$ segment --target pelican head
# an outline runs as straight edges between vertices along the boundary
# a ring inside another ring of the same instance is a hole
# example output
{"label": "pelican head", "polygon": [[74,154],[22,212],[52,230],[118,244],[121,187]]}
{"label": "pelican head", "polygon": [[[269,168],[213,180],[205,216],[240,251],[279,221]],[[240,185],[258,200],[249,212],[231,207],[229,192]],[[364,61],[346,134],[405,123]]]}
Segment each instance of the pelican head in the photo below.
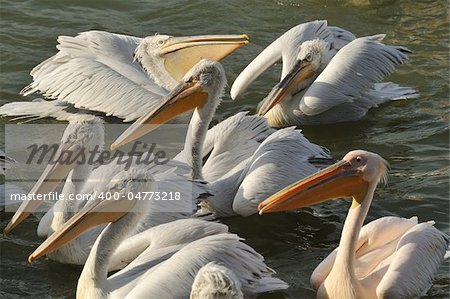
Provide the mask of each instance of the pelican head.
{"label": "pelican head", "polygon": [[346,197],[353,197],[353,202],[352,207],[359,206],[365,199],[369,189],[374,190],[377,184],[381,181],[385,181],[388,164],[384,159],[377,154],[361,150],[350,151],[341,161],[287,187],[273,195],[261,203],[258,207],[260,214],[287,210],[301,208],[332,199]]}
{"label": "pelican head", "polygon": [[219,104],[226,82],[225,72],[220,63],[209,59],[203,59],[187,72],[177,87],[174,88],[162,101],[160,105],[153,110],[141,117],[134,123],[111,145],[111,150],[137,139],[153,130],[160,125],[166,123],[177,116],[193,109],[197,109],[204,122],[210,124],[208,118],[212,118],[213,113]]}
{"label": "pelican head", "polygon": [[239,299],[244,298],[241,288],[241,284],[239,280],[231,270],[224,266],[214,262],[210,262],[201,268],[198,272],[193,283],[190,298],[193,299],[221,299],[230,298]]}
{"label": "pelican head", "polygon": [[229,55],[235,50],[248,43],[248,37],[246,34],[240,35],[208,35],[198,36],[176,37],[158,34],[144,38],[135,50],[135,57],[141,64],[148,74],[160,85],[168,89],[172,89],[196,63],[203,59],[209,59],[219,61]]}
{"label": "pelican head", "polygon": [[[104,134],[103,121],[97,117],[90,115],[83,115],[75,115],[69,119],[69,123],[64,132],[59,146],[48,164],[38,180],[29,192],[29,195],[36,194],[46,194],[53,191],[75,167],[80,166],[80,173],[74,173],[71,178],[74,181],[83,179],[85,172],[90,170],[91,165],[85,160],[89,151],[96,147],[100,149],[103,145],[104,139]],[[6,227],[3,232],[6,235],[25,219],[41,205],[43,201],[39,200],[28,200],[23,202]]]}
{"label": "pelican head", "polygon": [[296,60],[292,68],[289,72],[271,91],[263,101],[258,111],[258,115],[265,115],[272,108],[285,98],[288,99],[293,95],[309,87],[330,61],[332,53],[329,50],[329,44],[321,39],[316,39],[303,42],[300,46]]}
{"label": "pelican head", "polygon": [[115,175],[103,191],[96,194],[110,194],[114,197],[108,199],[96,197],[91,200],[76,214],[65,223],[59,230],[55,232],[49,237],[30,255],[28,259],[30,263],[36,259],[56,250],[77,237],[89,229],[102,224],[112,222],[116,222],[125,217],[126,215],[136,220],[134,224],[142,218],[145,214],[146,209],[141,206],[151,201],[145,200],[131,199],[130,194],[135,194],[146,191],[153,190],[155,183],[152,177],[146,173],[145,169],[137,168],[132,168],[126,171],[122,171]]}

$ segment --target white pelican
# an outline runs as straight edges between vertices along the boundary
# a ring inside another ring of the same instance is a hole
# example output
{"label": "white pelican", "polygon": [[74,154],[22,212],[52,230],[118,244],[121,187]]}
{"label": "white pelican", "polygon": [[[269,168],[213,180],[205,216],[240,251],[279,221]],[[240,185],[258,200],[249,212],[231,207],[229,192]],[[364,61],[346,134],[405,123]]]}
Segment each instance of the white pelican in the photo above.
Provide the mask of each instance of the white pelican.
{"label": "white pelican", "polygon": [[[210,184],[210,192],[214,195],[203,202],[202,207],[212,211],[217,217],[228,216],[239,214],[245,216],[256,213],[258,204],[280,188],[316,171],[318,166],[328,163],[332,159],[327,151],[320,146],[310,143],[299,131],[289,128],[275,132],[269,128],[266,121],[261,117],[242,114],[231,117],[210,130],[217,139],[214,143],[206,138],[209,124],[220,102],[226,79],[224,71],[220,63],[209,60],[202,60],[188,72],[179,86],[172,91],[158,107],[140,118],[132,125],[113,143],[112,149],[136,139],[180,114],[191,109],[195,109],[190,122],[190,130],[187,135],[185,147],[181,155],[193,170],[193,179],[206,179]],[[202,163],[205,146],[211,153],[204,169]],[[257,140],[264,136],[265,141]],[[232,122],[237,119],[241,121]]]}
{"label": "white pelican", "polygon": [[352,196],[353,200],[343,228],[339,247],[318,266],[311,277],[312,286],[318,290],[317,298],[416,298],[422,296],[431,285],[433,278],[444,259],[450,241],[448,236],[435,228],[432,221],[418,224],[416,216],[410,219],[394,217],[383,217],[361,227],[368,212],[377,184],[386,179],[387,162],[377,154],[360,150],[350,152],[339,162],[280,191],[260,204],[260,213],[279,211],[308,206],[320,202],[335,198]]}
{"label": "white pelican", "polygon": [[224,298],[243,299],[244,297],[241,288],[241,283],[234,273],[226,267],[215,262],[210,262],[201,268],[198,272],[193,283],[191,292],[190,299],[213,299]]}
{"label": "white pelican", "polygon": [[[233,234],[225,233],[205,237],[188,244],[176,245],[150,251],[145,250],[123,269],[108,278],[108,265],[116,248],[144,217],[146,212],[156,207],[159,203],[152,200],[130,200],[122,198],[112,201],[106,201],[98,199],[89,202],[58,231],[41,244],[29,257],[30,262],[52,251],[94,226],[104,223],[111,222],[103,231],[93,246],[80,277],[77,289],[77,298],[189,298],[195,276],[201,267],[212,261],[225,265],[238,277],[244,294],[253,295],[263,292],[288,288],[284,282],[272,276],[274,272],[264,264],[263,257],[247,245],[240,241],[239,237]],[[108,185],[107,190],[124,194],[155,189],[155,180],[141,169],[131,169],[117,174]],[[184,219],[179,226],[179,235],[190,234],[190,227],[185,225]],[[216,225],[214,223],[196,220],[208,224]],[[175,225],[180,221],[176,221],[171,224]],[[171,175],[167,172],[165,178]]]}
{"label": "white pelican", "polygon": [[[102,150],[104,143],[104,130],[103,121],[96,116],[83,114],[74,114],[56,110],[50,115],[60,120],[69,121],[55,155],[52,159],[56,163],[49,163],[29,194],[46,194],[55,190],[58,185],[66,179],[61,194],[66,199],[57,201],[39,222],[37,233],[41,237],[46,238],[63,226],[66,221],[85,204],[86,200],[67,200],[71,194],[91,194],[95,192],[100,192],[116,173],[126,168],[126,163],[118,163],[119,157],[104,165],[99,166],[94,169],[94,161],[87,162],[91,157],[90,152]],[[48,257],[58,262],[83,265],[91,248],[102,228],[102,227],[90,230],[71,242],[51,253]],[[185,178],[189,173],[189,169],[186,165],[173,161],[163,165],[155,165],[149,157],[149,165],[139,164],[143,169],[151,173],[161,171],[174,170],[179,176],[179,180],[174,182],[168,181],[159,183],[160,190],[167,192],[175,188],[174,185],[184,184],[183,192],[189,193],[189,197],[196,198],[205,191],[202,183],[192,183]],[[141,224],[134,233],[138,233],[146,228],[178,219],[188,217],[196,211],[194,200],[190,211],[180,209],[172,212],[166,210],[159,213],[151,213]],[[22,203],[4,230],[4,234],[8,234],[42,204],[42,200],[27,200]],[[123,262],[124,258],[118,255],[114,264]],[[68,154],[79,158],[66,160]],[[41,103],[28,103],[30,108]],[[136,249],[129,248],[123,248],[123,252]],[[32,116],[32,108],[27,116]]]}
{"label": "white pelican", "polygon": [[[77,108],[98,111],[121,118],[125,121],[131,121],[141,116],[143,111],[147,111],[158,104],[158,100],[167,93],[167,89],[172,89],[187,71],[196,63],[203,58],[220,60],[229,55],[235,50],[248,42],[248,35],[211,35],[180,37],[157,34],[153,36],[142,38],[99,31],[87,31],[74,37],[66,36],[59,36],[57,48],[59,52],[41,63],[30,72],[34,81],[20,92],[24,95],[29,95],[37,91],[50,99],[58,99],[52,105],[62,105],[72,104]],[[17,103],[11,103],[3,106],[1,114],[10,115],[11,105],[17,110],[21,104]],[[41,108],[40,113],[46,114],[46,110]]]}
{"label": "white pelican", "polygon": [[248,85],[270,66],[281,58],[283,63],[282,73],[280,81],[263,101],[258,110],[258,114],[267,116],[271,126],[278,127],[293,125],[307,125],[324,124],[357,120],[363,117],[369,109],[390,100],[418,97],[415,90],[392,83],[379,83],[386,76],[392,73],[397,66],[405,62],[410,51],[403,47],[385,45],[380,42],[385,35],[378,35],[354,39],[354,35],[340,28],[327,26],[327,21],[315,21],[295,26],[277,39],[262,52],[246,67],[236,79],[231,89],[231,96],[234,100],[246,89]]}

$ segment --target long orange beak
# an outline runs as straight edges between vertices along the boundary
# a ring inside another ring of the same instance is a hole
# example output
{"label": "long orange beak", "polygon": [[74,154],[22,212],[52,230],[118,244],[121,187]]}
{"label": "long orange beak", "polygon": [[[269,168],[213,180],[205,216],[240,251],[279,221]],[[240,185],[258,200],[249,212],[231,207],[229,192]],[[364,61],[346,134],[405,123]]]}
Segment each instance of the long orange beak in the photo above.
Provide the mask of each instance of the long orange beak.
{"label": "long orange beak", "polygon": [[163,99],[161,104],[155,109],[149,113],[141,117],[124,132],[117,139],[111,146],[111,151],[122,145],[126,144],[141,137],[155,129],[159,126],[169,121],[179,115],[195,108],[200,108],[205,104],[208,99],[208,95],[197,82],[182,82],[168,95]]}
{"label": "long orange beak", "polygon": [[62,228],[55,232],[48,238],[29,256],[28,260],[31,264],[36,259],[59,248],[77,237],[89,229],[104,223],[113,222],[119,219],[132,209],[136,201],[126,199],[112,200],[100,200],[96,199],[96,200],[87,204],[84,208],[65,223]]}
{"label": "long orange beak", "polygon": [[268,95],[263,101],[258,111],[258,115],[264,116],[267,113],[284,98],[295,90],[301,82],[310,77],[315,73],[314,69],[310,63],[304,60],[299,60],[293,68],[291,72],[286,75],[281,82],[274,86],[274,87]]}
{"label": "long orange beak", "polygon": [[[77,160],[75,158],[68,161],[67,156],[74,157],[78,157],[80,152],[84,149],[69,144],[61,144],[52,159],[54,162],[48,164],[38,180],[29,193],[29,195],[46,194],[55,190],[58,185],[69,173],[77,164]],[[32,200],[23,201],[22,203],[6,227],[3,231],[3,235],[7,235],[9,233],[32,213],[36,211],[43,202],[43,200]]]}
{"label": "long orange beak", "polygon": [[258,209],[260,214],[274,212],[296,209],[309,206],[335,198],[344,197],[364,198],[368,188],[368,182],[363,180],[361,171],[354,168],[349,162],[343,160],[322,170],[313,175],[303,179],[283,189],[259,204]]}
{"label": "long orange beak", "polygon": [[169,74],[179,82],[187,72],[189,70],[202,59],[209,59],[219,61],[225,58],[239,48],[248,43],[248,35],[243,34],[241,35],[210,35],[179,37],[173,37],[167,40],[161,50],[161,55],[164,60],[164,65]]}

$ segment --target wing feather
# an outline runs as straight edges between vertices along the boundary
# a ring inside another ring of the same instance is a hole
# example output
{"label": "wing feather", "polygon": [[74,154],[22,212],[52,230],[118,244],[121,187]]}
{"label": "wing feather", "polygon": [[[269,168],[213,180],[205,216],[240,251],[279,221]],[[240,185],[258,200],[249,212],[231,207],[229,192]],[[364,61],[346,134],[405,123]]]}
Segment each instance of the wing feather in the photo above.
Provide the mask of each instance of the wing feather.
{"label": "wing feather", "polygon": [[22,90],[22,95],[28,95],[35,92],[39,92],[51,99],[56,99],[73,104],[75,107],[99,111],[131,121],[139,117],[143,112],[153,108],[161,97],[168,93],[165,89],[159,86],[148,76],[139,63],[133,60],[133,54],[135,49],[140,42],[140,38],[100,31],[90,31],[81,33],[77,37],[62,36],[58,38],[58,53],[35,67],[31,72],[34,81]]}
{"label": "wing feather", "polygon": [[300,103],[300,109],[304,114],[312,116],[322,113],[337,105],[359,101],[364,106],[371,107],[376,106],[376,102],[369,99],[365,99],[364,95],[386,76],[392,73],[398,65],[402,64],[408,59],[407,54],[411,52],[405,48],[385,45],[380,42],[381,36],[377,35],[375,36],[365,37],[356,39],[341,49],[332,59],[325,69],[308,89]]}
{"label": "wing feather", "polygon": [[203,152],[207,153],[211,152],[203,167],[204,179],[211,182],[223,176],[239,165],[243,161],[252,156],[263,140],[267,138],[274,130],[268,125],[267,120],[263,117],[252,115],[247,115],[248,112],[239,112],[216,125],[208,131],[203,148]]}
{"label": "wing feather", "polygon": [[251,163],[248,169],[241,174],[244,176],[233,201],[233,210],[240,215],[247,216],[257,212],[257,207],[260,202],[284,187],[300,179],[317,171],[318,169],[314,164],[310,163],[310,159],[326,159],[333,160],[329,153],[321,147],[310,142],[303,135],[300,131],[292,127],[279,130],[270,135],[258,148],[252,157]]}
{"label": "wing feather", "polygon": [[[129,294],[130,297],[137,298],[151,298],[155,297],[161,298],[161,294],[166,294],[166,298],[182,298],[187,297],[190,292],[195,276],[201,267],[212,261],[222,264],[231,270],[241,281],[244,293],[253,294],[261,289],[259,283],[262,278],[271,277],[275,272],[265,265],[263,257],[250,247],[241,241],[237,235],[227,233],[209,236],[193,242],[184,247],[163,263],[155,267],[140,278],[141,283],[137,285]],[[272,288],[266,288],[269,290],[284,289],[288,286],[279,279],[274,278],[270,281],[266,280],[264,281],[272,284]]]}
{"label": "wing feather", "polygon": [[[401,237],[410,229],[417,225],[418,221],[416,216],[409,219],[397,217],[389,216],[377,219],[363,226],[358,237],[357,250],[355,254],[356,259],[355,268],[355,272],[359,278],[365,277],[369,273],[381,262],[375,252],[380,252],[379,249],[384,250],[384,254],[392,254],[395,249],[388,251],[386,246],[390,248],[393,241],[396,244]],[[339,247],[337,247],[320,263],[312,273],[310,281],[313,288],[318,289],[330,272],[333,266]]]}
{"label": "wing feather", "polygon": [[416,298],[425,294],[432,284],[432,280],[442,263],[450,241],[448,236],[438,230],[430,223],[420,223],[409,230],[400,240],[394,255],[387,271],[376,290],[378,298]]}

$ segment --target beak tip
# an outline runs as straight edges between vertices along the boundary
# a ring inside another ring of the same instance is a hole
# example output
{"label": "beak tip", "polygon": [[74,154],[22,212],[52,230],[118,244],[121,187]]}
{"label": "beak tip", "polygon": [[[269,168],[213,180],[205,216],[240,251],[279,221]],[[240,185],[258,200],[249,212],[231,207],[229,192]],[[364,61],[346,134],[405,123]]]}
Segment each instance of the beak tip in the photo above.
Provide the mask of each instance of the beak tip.
{"label": "beak tip", "polygon": [[261,215],[264,213],[265,204],[264,206],[263,203],[260,203],[258,206],[258,214]]}
{"label": "beak tip", "polygon": [[12,230],[11,223],[10,223],[4,228],[3,232],[3,236],[6,237],[11,231]]}
{"label": "beak tip", "polygon": [[110,150],[113,151],[119,146],[115,143],[112,143],[110,146]]}
{"label": "beak tip", "polygon": [[31,255],[28,257],[28,261],[31,265],[33,263],[34,259],[35,259],[33,255]]}

